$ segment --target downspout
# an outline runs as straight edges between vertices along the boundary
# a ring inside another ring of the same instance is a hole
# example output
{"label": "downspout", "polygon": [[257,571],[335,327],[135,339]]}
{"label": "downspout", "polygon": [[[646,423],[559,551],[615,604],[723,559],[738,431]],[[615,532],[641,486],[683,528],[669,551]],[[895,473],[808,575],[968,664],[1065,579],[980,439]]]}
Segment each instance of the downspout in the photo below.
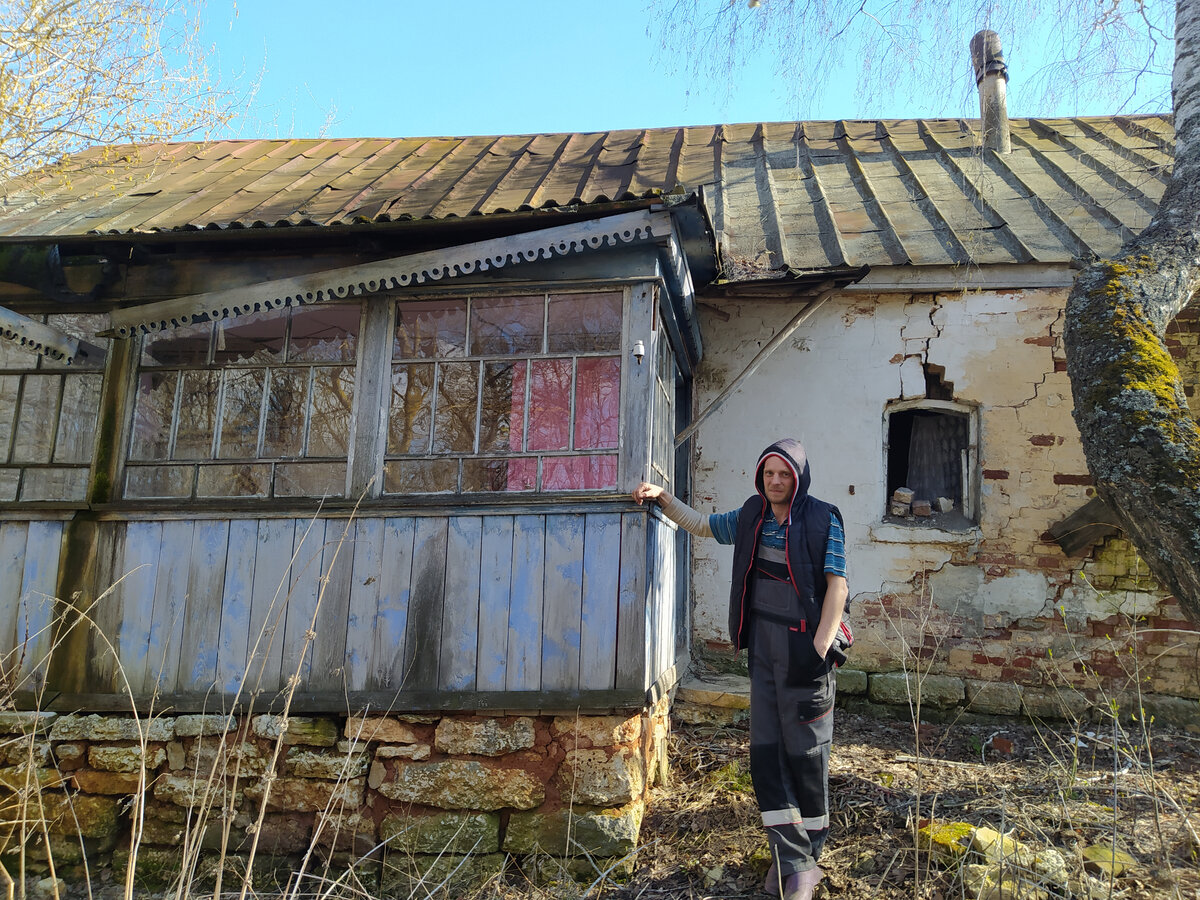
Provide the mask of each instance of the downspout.
{"label": "downspout", "polygon": [[983,146],[1005,155],[1011,152],[1011,137],[1006,102],[1007,66],[1004,59],[999,34],[989,30],[981,30],[972,37],[969,44],[979,95]]}

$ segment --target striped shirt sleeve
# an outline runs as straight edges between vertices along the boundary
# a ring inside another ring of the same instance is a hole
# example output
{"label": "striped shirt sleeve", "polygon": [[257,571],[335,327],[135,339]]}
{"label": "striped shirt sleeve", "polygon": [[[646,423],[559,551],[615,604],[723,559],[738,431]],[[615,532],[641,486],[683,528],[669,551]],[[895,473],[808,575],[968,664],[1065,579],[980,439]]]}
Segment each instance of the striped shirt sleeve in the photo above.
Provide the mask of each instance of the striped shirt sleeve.
{"label": "striped shirt sleeve", "polygon": [[844,530],[837,516],[831,513],[830,529],[827,537],[824,566],[825,573],[846,577],[847,571],[844,542]]}
{"label": "striped shirt sleeve", "polygon": [[709,519],[710,529],[715,539],[722,544],[733,544],[736,537],[737,526],[740,510],[736,509],[720,514],[710,514]]}

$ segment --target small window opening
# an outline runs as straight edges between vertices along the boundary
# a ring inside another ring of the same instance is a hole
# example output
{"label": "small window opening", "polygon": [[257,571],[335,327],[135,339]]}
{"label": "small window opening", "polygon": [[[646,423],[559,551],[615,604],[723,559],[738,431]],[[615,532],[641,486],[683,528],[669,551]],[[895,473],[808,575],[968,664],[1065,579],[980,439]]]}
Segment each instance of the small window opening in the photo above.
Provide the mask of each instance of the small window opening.
{"label": "small window opening", "polygon": [[972,436],[971,413],[940,408],[917,407],[893,410],[887,417],[887,506],[884,518],[895,523],[951,529],[970,527],[975,518],[974,487],[975,457]]}

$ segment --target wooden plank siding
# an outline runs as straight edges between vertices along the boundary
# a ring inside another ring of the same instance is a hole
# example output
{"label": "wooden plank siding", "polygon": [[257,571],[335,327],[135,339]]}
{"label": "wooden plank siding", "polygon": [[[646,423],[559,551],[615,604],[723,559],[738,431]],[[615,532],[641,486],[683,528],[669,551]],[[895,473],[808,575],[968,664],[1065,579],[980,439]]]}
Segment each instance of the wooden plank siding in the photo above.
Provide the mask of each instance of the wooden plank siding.
{"label": "wooden plank siding", "polygon": [[[95,662],[89,683],[113,694],[122,693],[122,672],[135,696],[145,698],[158,691],[161,703],[208,694],[216,705],[253,692],[272,697],[296,675],[299,698],[345,698],[390,696],[399,709],[413,698],[447,697],[447,708],[470,707],[469,694],[520,709],[520,697],[636,696],[675,663],[674,532],[670,525],[640,510],[505,514],[501,511],[448,516],[424,515],[316,519],[155,520],[101,523],[107,556],[96,568],[106,575],[129,573],[110,596],[101,627],[113,627],[119,667]],[[0,525],[0,546],[23,556],[26,524]],[[11,646],[16,627],[7,601],[5,633]],[[666,578],[646,578],[649,562]]]}
{"label": "wooden plank siding", "polygon": [[53,641],[54,604],[63,537],[63,523],[56,521],[0,521],[0,672],[16,690],[38,692],[44,678]]}

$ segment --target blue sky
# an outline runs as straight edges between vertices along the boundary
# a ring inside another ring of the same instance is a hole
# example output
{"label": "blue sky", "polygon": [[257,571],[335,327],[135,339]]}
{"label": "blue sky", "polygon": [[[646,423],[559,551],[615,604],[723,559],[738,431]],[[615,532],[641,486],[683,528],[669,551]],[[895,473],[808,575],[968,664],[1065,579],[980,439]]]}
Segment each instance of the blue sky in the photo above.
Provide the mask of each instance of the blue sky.
{"label": "blue sky", "polygon": [[[645,0],[339,0],[206,0],[204,41],[213,49],[212,61],[224,83],[242,89],[256,81],[258,92],[222,136],[243,137],[375,137],[581,131],[806,118],[854,118],[869,114],[893,117],[978,115],[964,35],[958,46],[944,49],[962,61],[959,74],[943,93],[875,98],[873,109],[856,94],[854,72],[833,73],[828,88],[801,106],[794,86],[777,74],[775,61],[766,53],[751,54],[744,67],[725,80],[696,82],[650,30]],[[1045,59],[1018,60],[1006,45],[1013,77],[1009,85],[1011,114],[1112,113],[1117,106],[1162,109],[1162,100],[1117,103],[1084,90],[1070,95],[1057,109],[1022,109],[1022,77],[1048,65]],[[1146,97],[1163,91],[1162,80],[1142,83]]]}

